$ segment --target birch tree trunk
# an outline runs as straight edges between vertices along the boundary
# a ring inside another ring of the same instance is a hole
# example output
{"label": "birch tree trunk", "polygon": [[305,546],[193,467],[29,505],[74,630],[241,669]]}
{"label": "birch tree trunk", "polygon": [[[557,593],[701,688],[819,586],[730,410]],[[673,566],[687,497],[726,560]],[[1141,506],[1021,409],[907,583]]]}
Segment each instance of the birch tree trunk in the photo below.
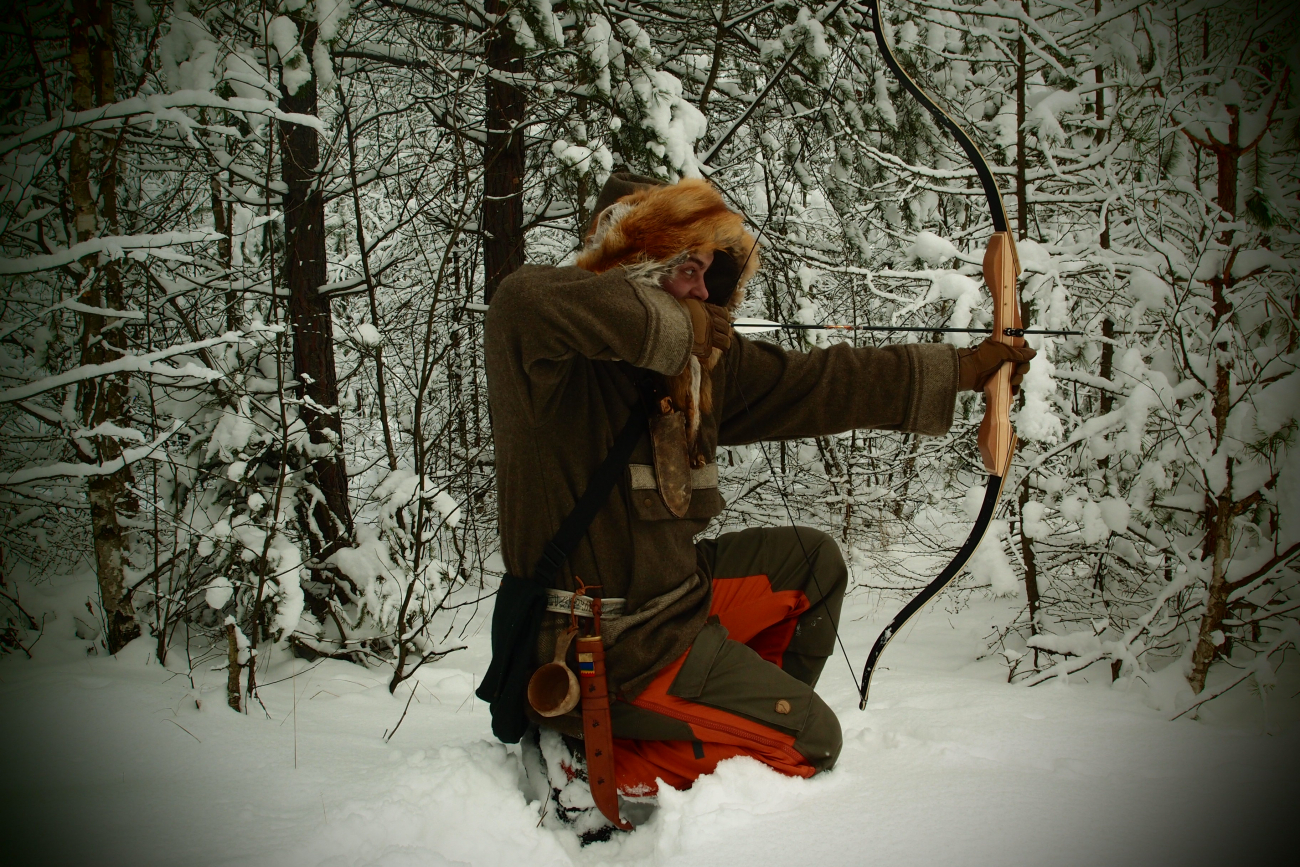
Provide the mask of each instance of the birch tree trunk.
{"label": "birch tree trunk", "polygon": [[[1211,567],[1205,610],[1199,628],[1188,681],[1195,693],[1202,692],[1210,664],[1227,644],[1222,628],[1229,611],[1228,598],[1236,586],[1229,579],[1227,572],[1232,552],[1235,518],[1252,505],[1259,493],[1240,501],[1234,501],[1232,493],[1234,464],[1231,454],[1226,454],[1223,484],[1218,492],[1207,494],[1204,515],[1206,529],[1201,559],[1210,559]],[[1239,247],[1234,247],[1234,231],[1230,228],[1221,233],[1219,242],[1228,252],[1222,272],[1207,281],[1212,291],[1212,332],[1223,338],[1214,343],[1215,377],[1212,385],[1215,455],[1224,454],[1228,446],[1225,437],[1232,401],[1233,361],[1229,337],[1234,309],[1230,292],[1238,280],[1233,277],[1233,262]],[[1271,125],[1278,102],[1276,96],[1267,112],[1264,126],[1252,141],[1242,141],[1239,105],[1225,106],[1229,117],[1226,140],[1221,142],[1209,134],[1204,141],[1188,134],[1192,140],[1215,153],[1217,176],[1216,202],[1229,223],[1237,217],[1238,177],[1241,157],[1258,146],[1265,130]],[[1285,88],[1290,72],[1284,72],[1277,92]]]}
{"label": "birch tree trunk", "polygon": [[[127,491],[132,479],[130,466],[123,466],[112,472],[88,476],[87,489],[93,531],[97,579],[109,653],[115,653],[141,634],[127,592],[124,573],[130,540],[122,518],[136,511],[134,497]],[[69,21],[69,44],[73,108],[81,112],[116,100],[112,4],[106,0],[76,0]],[[73,203],[76,240],[82,242],[102,234],[118,234],[115,156],[112,152],[112,137],[103,140],[84,127],[74,131],[68,170],[69,195]],[[78,389],[77,400],[81,426],[88,431],[121,418],[127,392],[127,377],[123,374],[87,380]],[[80,260],[81,278],[77,300],[91,308],[119,310],[125,306],[119,272],[112,261],[100,265],[96,254]],[[101,364],[122,356],[126,339],[121,328],[106,328],[111,321],[101,313],[81,314],[80,357],[81,364]],[[122,458],[122,448],[114,436],[101,434],[76,441],[80,459],[105,466]],[[98,156],[98,202],[90,184]]]}

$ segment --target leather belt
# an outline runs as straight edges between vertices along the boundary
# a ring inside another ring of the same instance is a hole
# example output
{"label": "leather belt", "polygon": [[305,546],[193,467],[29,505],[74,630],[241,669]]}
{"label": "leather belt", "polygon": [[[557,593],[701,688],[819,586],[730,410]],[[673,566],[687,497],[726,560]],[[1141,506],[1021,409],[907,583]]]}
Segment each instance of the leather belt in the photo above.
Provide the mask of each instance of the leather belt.
{"label": "leather belt", "polygon": [[[646,464],[629,464],[631,487],[634,490],[657,489],[657,482],[654,466]],[[718,467],[716,463],[711,463],[690,471],[692,489],[717,488],[719,480]]]}
{"label": "leather belt", "polygon": [[[579,617],[591,618],[593,614],[591,597],[579,594],[574,602],[575,594],[567,591],[556,589],[546,589],[546,611],[565,614],[574,613]],[[625,598],[608,598],[601,601],[601,621],[622,617],[625,612],[626,602]]]}

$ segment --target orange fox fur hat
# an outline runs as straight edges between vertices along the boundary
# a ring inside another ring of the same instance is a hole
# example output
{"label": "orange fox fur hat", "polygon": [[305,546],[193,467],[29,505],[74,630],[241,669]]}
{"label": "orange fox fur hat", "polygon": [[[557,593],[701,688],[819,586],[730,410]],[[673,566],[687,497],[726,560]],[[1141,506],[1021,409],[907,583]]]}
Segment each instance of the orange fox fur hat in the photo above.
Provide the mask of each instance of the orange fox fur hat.
{"label": "orange fox fur hat", "polygon": [[759,261],[756,240],[744,229],[743,216],[729,209],[717,189],[704,179],[684,179],[674,185],[645,186],[609,205],[596,216],[588,233],[585,246],[574,264],[597,274],[618,266],[655,262],[668,263],[691,252],[724,250],[733,258],[739,269],[736,289],[725,305],[734,312],[743,298],[743,287],[758,269]]}
{"label": "orange fox fur hat", "polygon": [[[610,178],[597,203],[608,202],[624,190],[631,190],[599,210],[588,232],[585,246],[574,264],[597,274],[623,265],[629,272],[629,278],[658,285],[690,252],[713,251],[718,272],[730,265],[728,276],[735,275],[737,284],[723,303],[733,315],[743,300],[745,284],[760,266],[756,240],[744,228],[742,216],[728,208],[718,190],[706,180],[685,179],[672,186],[635,175],[615,174]],[[705,460],[699,448],[698,433],[702,415],[712,412],[712,370],[721,359],[721,351],[717,349],[703,362],[691,355],[685,370],[664,380],[675,407],[686,414],[689,463],[701,467]],[[733,260],[727,264],[716,253],[725,252]]]}

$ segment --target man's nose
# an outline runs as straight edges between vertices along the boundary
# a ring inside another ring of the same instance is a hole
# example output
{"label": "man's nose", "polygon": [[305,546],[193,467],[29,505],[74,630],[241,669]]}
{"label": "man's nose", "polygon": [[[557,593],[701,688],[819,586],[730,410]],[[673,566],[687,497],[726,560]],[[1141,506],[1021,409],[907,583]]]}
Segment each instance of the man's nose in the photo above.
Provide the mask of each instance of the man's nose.
{"label": "man's nose", "polygon": [[697,277],[690,287],[688,296],[703,301],[708,300],[708,290],[702,275]]}

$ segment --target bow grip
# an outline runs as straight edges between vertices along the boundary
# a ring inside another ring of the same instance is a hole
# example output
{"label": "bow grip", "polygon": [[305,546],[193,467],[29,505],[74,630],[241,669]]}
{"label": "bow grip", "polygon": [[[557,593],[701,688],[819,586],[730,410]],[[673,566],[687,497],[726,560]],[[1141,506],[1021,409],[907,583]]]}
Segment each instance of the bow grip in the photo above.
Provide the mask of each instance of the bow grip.
{"label": "bow grip", "polygon": [[[1023,329],[1017,297],[1016,282],[1020,272],[1020,266],[1013,236],[1008,232],[995,232],[990,238],[983,264],[984,276],[993,300],[993,331],[992,340],[1013,346],[1025,346],[1024,337],[1014,337],[1005,333],[1006,329]],[[978,443],[985,468],[990,475],[1004,477],[1015,445],[1015,435],[1010,422],[1012,395],[1010,379],[1014,364],[1006,361],[985,385],[986,410],[979,429]]]}

